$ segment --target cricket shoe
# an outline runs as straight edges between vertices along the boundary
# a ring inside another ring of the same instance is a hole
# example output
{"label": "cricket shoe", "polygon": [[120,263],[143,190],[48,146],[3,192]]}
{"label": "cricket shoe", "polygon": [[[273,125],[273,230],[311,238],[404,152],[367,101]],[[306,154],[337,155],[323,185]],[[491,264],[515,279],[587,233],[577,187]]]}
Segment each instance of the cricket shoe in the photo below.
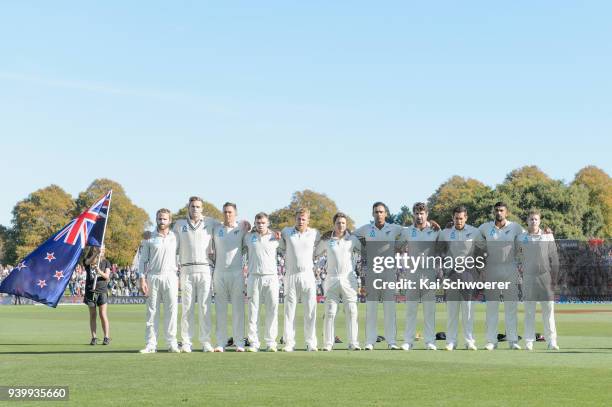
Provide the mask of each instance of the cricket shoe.
{"label": "cricket shoe", "polygon": [[374,346],[371,344],[366,344],[364,348],[366,351],[370,351],[374,349]]}
{"label": "cricket shoe", "polygon": [[259,349],[258,348],[253,346],[249,346],[248,348],[247,346],[247,351],[250,352],[251,352],[255,353],[259,351]]}
{"label": "cricket shoe", "polygon": [[489,351],[492,351],[496,349],[498,345],[490,342],[486,344],[484,348]]}
{"label": "cricket shoe", "polygon": [[437,348],[435,344],[431,343],[427,343],[426,346],[426,350],[435,350],[433,351],[437,350]]}
{"label": "cricket shoe", "polygon": [[245,348],[240,346],[236,347],[236,352],[245,352]]}
{"label": "cricket shoe", "polygon": [[348,350],[359,351],[363,349],[357,344],[353,344],[348,346]]}
{"label": "cricket shoe", "polygon": [[450,343],[445,346],[445,350],[450,351],[454,351],[456,348],[455,344],[451,343]]}
{"label": "cricket shoe", "polygon": [[520,350],[522,349],[520,345],[516,342],[512,342],[509,344],[509,348],[512,350]]}
{"label": "cricket shoe", "polygon": [[277,346],[275,345],[270,345],[266,348],[266,352],[277,352]]}
{"label": "cricket shoe", "polygon": [[181,348],[181,351],[184,353],[191,353],[192,351],[191,345],[183,344]]}
{"label": "cricket shoe", "polygon": [[413,347],[413,345],[409,343],[405,343],[401,345],[401,349],[404,351],[410,351]]}
{"label": "cricket shoe", "polygon": [[203,345],[202,350],[204,352],[213,352],[214,350],[211,344],[207,342],[206,341]]}
{"label": "cricket shoe", "polygon": [[470,350],[474,351],[478,350],[477,346],[473,343],[470,342],[465,344],[465,348],[466,350]]}
{"label": "cricket shoe", "polygon": [[309,352],[317,352],[318,350],[318,349],[315,345],[314,347],[309,345],[306,346],[306,351]]}
{"label": "cricket shoe", "polygon": [[292,352],[294,351],[294,347],[292,346],[285,346],[283,349],[284,352]]}
{"label": "cricket shoe", "polygon": [[401,348],[395,344],[389,344],[388,347],[389,350],[398,350]]}
{"label": "cricket shoe", "polygon": [[156,349],[154,347],[150,347],[148,346],[143,349],[142,349],[138,352],[142,354],[156,353]]}
{"label": "cricket shoe", "polygon": [[529,341],[525,343],[525,349],[528,351],[533,351],[533,342]]}
{"label": "cricket shoe", "polygon": [[556,342],[552,342],[550,343],[549,343],[547,348],[549,349],[547,350],[555,350],[555,351],[559,350],[559,347]]}
{"label": "cricket shoe", "polygon": [[171,353],[180,353],[180,350],[177,345],[172,345],[168,348],[168,352]]}
{"label": "cricket shoe", "polygon": [[214,352],[218,353],[222,353],[224,352],[224,348],[220,346],[218,346],[214,348]]}
{"label": "cricket shoe", "polygon": [[321,349],[326,352],[331,352],[332,350],[332,346],[325,346]]}

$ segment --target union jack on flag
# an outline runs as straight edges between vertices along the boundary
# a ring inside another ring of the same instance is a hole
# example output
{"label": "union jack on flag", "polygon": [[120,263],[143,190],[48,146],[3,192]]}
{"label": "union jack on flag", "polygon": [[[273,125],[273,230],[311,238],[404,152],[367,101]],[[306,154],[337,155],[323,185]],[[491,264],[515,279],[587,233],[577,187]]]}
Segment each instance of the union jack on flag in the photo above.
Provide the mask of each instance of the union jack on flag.
{"label": "union jack on flag", "polygon": [[[79,241],[81,248],[85,248],[87,243],[92,246],[101,246],[101,241],[97,244],[91,244],[87,238],[90,232],[98,225],[97,229],[101,229],[101,233],[104,228],[110,203],[112,191],[110,191],[96,202],[86,211],[73,220],[59,232],[55,236],[54,241],[58,241],[63,238],[64,243],[74,245]],[[97,222],[103,219],[99,224]]]}

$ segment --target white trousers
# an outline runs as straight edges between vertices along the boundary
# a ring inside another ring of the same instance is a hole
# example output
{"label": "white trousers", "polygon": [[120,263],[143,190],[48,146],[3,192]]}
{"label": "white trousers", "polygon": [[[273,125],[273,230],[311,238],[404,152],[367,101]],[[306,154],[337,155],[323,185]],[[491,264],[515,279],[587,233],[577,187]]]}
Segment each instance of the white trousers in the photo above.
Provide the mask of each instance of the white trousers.
{"label": "white trousers", "polygon": [[[386,340],[389,345],[396,344],[396,306],[395,301],[383,301],[384,333]],[[378,301],[366,301],[366,344],[376,345],[377,337],[377,323]]]}
{"label": "white trousers", "polygon": [[164,302],[164,329],[166,342],[168,346],[177,346],[177,341],[176,337],[177,329],[178,299],[178,279],[175,273],[170,274],[156,275],[147,275],[147,282],[149,293],[146,303],[146,317],[145,338],[146,346],[152,348],[157,348],[157,339],[160,309],[160,304]]}
{"label": "white trousers", "polygon": [[358,341],[358,322],[357,299],[357,282],[355,277],[351,276],[336,278],[328,276],[324,284],[324,288],[326,299],[323,337],[325,347],[333,347],[335,342],[334,323],[338,308],[339,301],[343,301],[345,307],[347,340],[349,345],[354,346],[359,346]]}
{"label": "white trousers", "polygon": [[518,285],[518,271],[515,265],[511,264],[504,264],[486,268],[486,281],[491,282],[510,282],[509,286],[507,290],[485,290],[486,306],[486,339],[488,343],[497,344],[499,314],[500,294],[504,298],[505,327],[506,339],[509,342],[518,342],[517,323]]}
{"label": "white trousers", "polygon": [[[544,336],[548,343],[556,343],[557,339],[556,324],[554,314],[554,301],[540,301],[544,327]],[[525,301],[524,306],[525,304],[525,324],[524,333],[526,342],[535,342],[535,323],[536,301]]]}
{"label": "white trousers", "polygon": [[459,313],[461,313],[461,318],[465,343],[475,345],[475,341],[473,333],[474,305],[472,301],[454,300],[447,300],[447,319],[446,340],[447,344],[457,345]]}
{"label": "white trousers", "polygon": [[[406,322],[404,336],[404,343],[413,344],[415,339],[416,334],[417,316],[419,301],[422,302],[424,325],[424,339],[426,344],[430,343],[435,344],[435,331],[436,291],[432,289],[417,289],[407,290],[406,301]],[[424,280],[435,281],[436,277],[436,270],[420,270],[413,273],[409,273],[407,279],[416,282],[416,287],[420,287],[419,280]]]}
{"label": "white trousers", "polygon": [[228,339],[227,328],[227,314],[228,304],[231,303],[232,307],[232,325],[234,342],[237,347],[244,347],[244,331],[245,311],[244,298],[244,278],[241,269],[236,270],[220,272],[215,271],[214,278],[214,283],[216,314],[216,330],[217,346],[225,347]]}
{"label": "white trousers", "polygon": [[204,272],[189,273],[182,270],[180,275],[181,283],[181,303],[182,307],[181,330],[181,337],[184,345],[192,346],[192,340],[194,329],[194,320],[196,307],[198,308],[199,326],[199,339],[202,346],[206,343],[210,344],[212,327],[211,310],[212,298],[211,275],[210,271]]}
{"label": "white trousers", "polygon": [[259,348],[260,345],[258,333],[258,327],[259,305],[263,302],[265,309],[265,325],[264,340],[267,346],[276,346],[276,342],[278,333],[278,311],[279,289],[279,281],[277,275],[249,275],[247,282],[248,308],[249,308],[248,323],[248,338],[251,347]]}
{"label": "white trousers", "polygon": [[303,306],[304,322],[304,336],[306,345],[315,348],[317,347],[316,326],[316,310],[317,306],[316,297],[316,282],[313,272],[303,272],[301,273],[291,274],[285,275],[284,284],[284,332],[283,336],[286,346],[291,347],[295,347],[295,315],[296,307],[301,297]]}

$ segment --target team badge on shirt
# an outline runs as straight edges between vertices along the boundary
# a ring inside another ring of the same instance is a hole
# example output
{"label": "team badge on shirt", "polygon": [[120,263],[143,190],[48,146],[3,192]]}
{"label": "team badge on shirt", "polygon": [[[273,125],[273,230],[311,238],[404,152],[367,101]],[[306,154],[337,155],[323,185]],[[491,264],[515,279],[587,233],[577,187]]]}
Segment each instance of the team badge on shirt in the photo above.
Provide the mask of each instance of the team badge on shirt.
{"label": "team badge on shirt", "polygon": [[223,237],[224,236],[224,232],[223,229],[220,229],[218,235],[219,237]]}
{"label": "team badge on shirt", "polygon": [[495,227],[494,229],[493,227],[490,231],[489,236],[492,237],[496,235]]}
{"label": "team badge on shirt", "polygon": [[456,234],[454,230],[453,230],[450,235],[450,239],[453,240],[457,239],[456,238]]}
{"label": "team badge on shirt", "polygon": [[417,237],[417,232],[415,228],[414,229],[413,227],[411,236],[413,237]]}
{"label": "team badge on shirt", "polygon": [[182,228],[182,232],[187,232],[188,230],[186,225],[185,224]]}
{"label": "team badge on shirt", "polygon": [[254,233],[251,237],[251,242],[253,243],[257,241],[257,237]]}
{"label": "team badge on shirt", "polygon": [[374,238],[376,235],[376,233],[374,229],[372,229],[369,234],[370,237]]}

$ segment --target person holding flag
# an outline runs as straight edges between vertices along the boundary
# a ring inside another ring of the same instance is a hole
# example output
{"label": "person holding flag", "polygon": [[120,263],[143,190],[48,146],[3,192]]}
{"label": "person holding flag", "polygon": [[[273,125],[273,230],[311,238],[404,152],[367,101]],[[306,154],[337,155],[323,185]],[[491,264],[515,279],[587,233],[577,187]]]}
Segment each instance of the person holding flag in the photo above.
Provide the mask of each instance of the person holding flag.
{"label": "person holding flag", "polygon": [[28,298],[51,307],[56,307],[68,284],[71,276],[83,251],[86,246],[102,246],[111,200],[112,190],[97,200],[86,210],[19,262],[0,285],[0,292]]}
{"label": "person holding flag", "polygon": [[95,247],[91,247],[83,262],[86,273],[86,280],[84,302],[89,308],[89,317],[91,336],[90,345],[97,345],[97,336],[96,307],[97,305],[104,336],[103,345],[109,345],[111,340],[109,322],[107,314],[107,293],[111,270],[111,263],[104,257],[105,253],[105,246]]}

